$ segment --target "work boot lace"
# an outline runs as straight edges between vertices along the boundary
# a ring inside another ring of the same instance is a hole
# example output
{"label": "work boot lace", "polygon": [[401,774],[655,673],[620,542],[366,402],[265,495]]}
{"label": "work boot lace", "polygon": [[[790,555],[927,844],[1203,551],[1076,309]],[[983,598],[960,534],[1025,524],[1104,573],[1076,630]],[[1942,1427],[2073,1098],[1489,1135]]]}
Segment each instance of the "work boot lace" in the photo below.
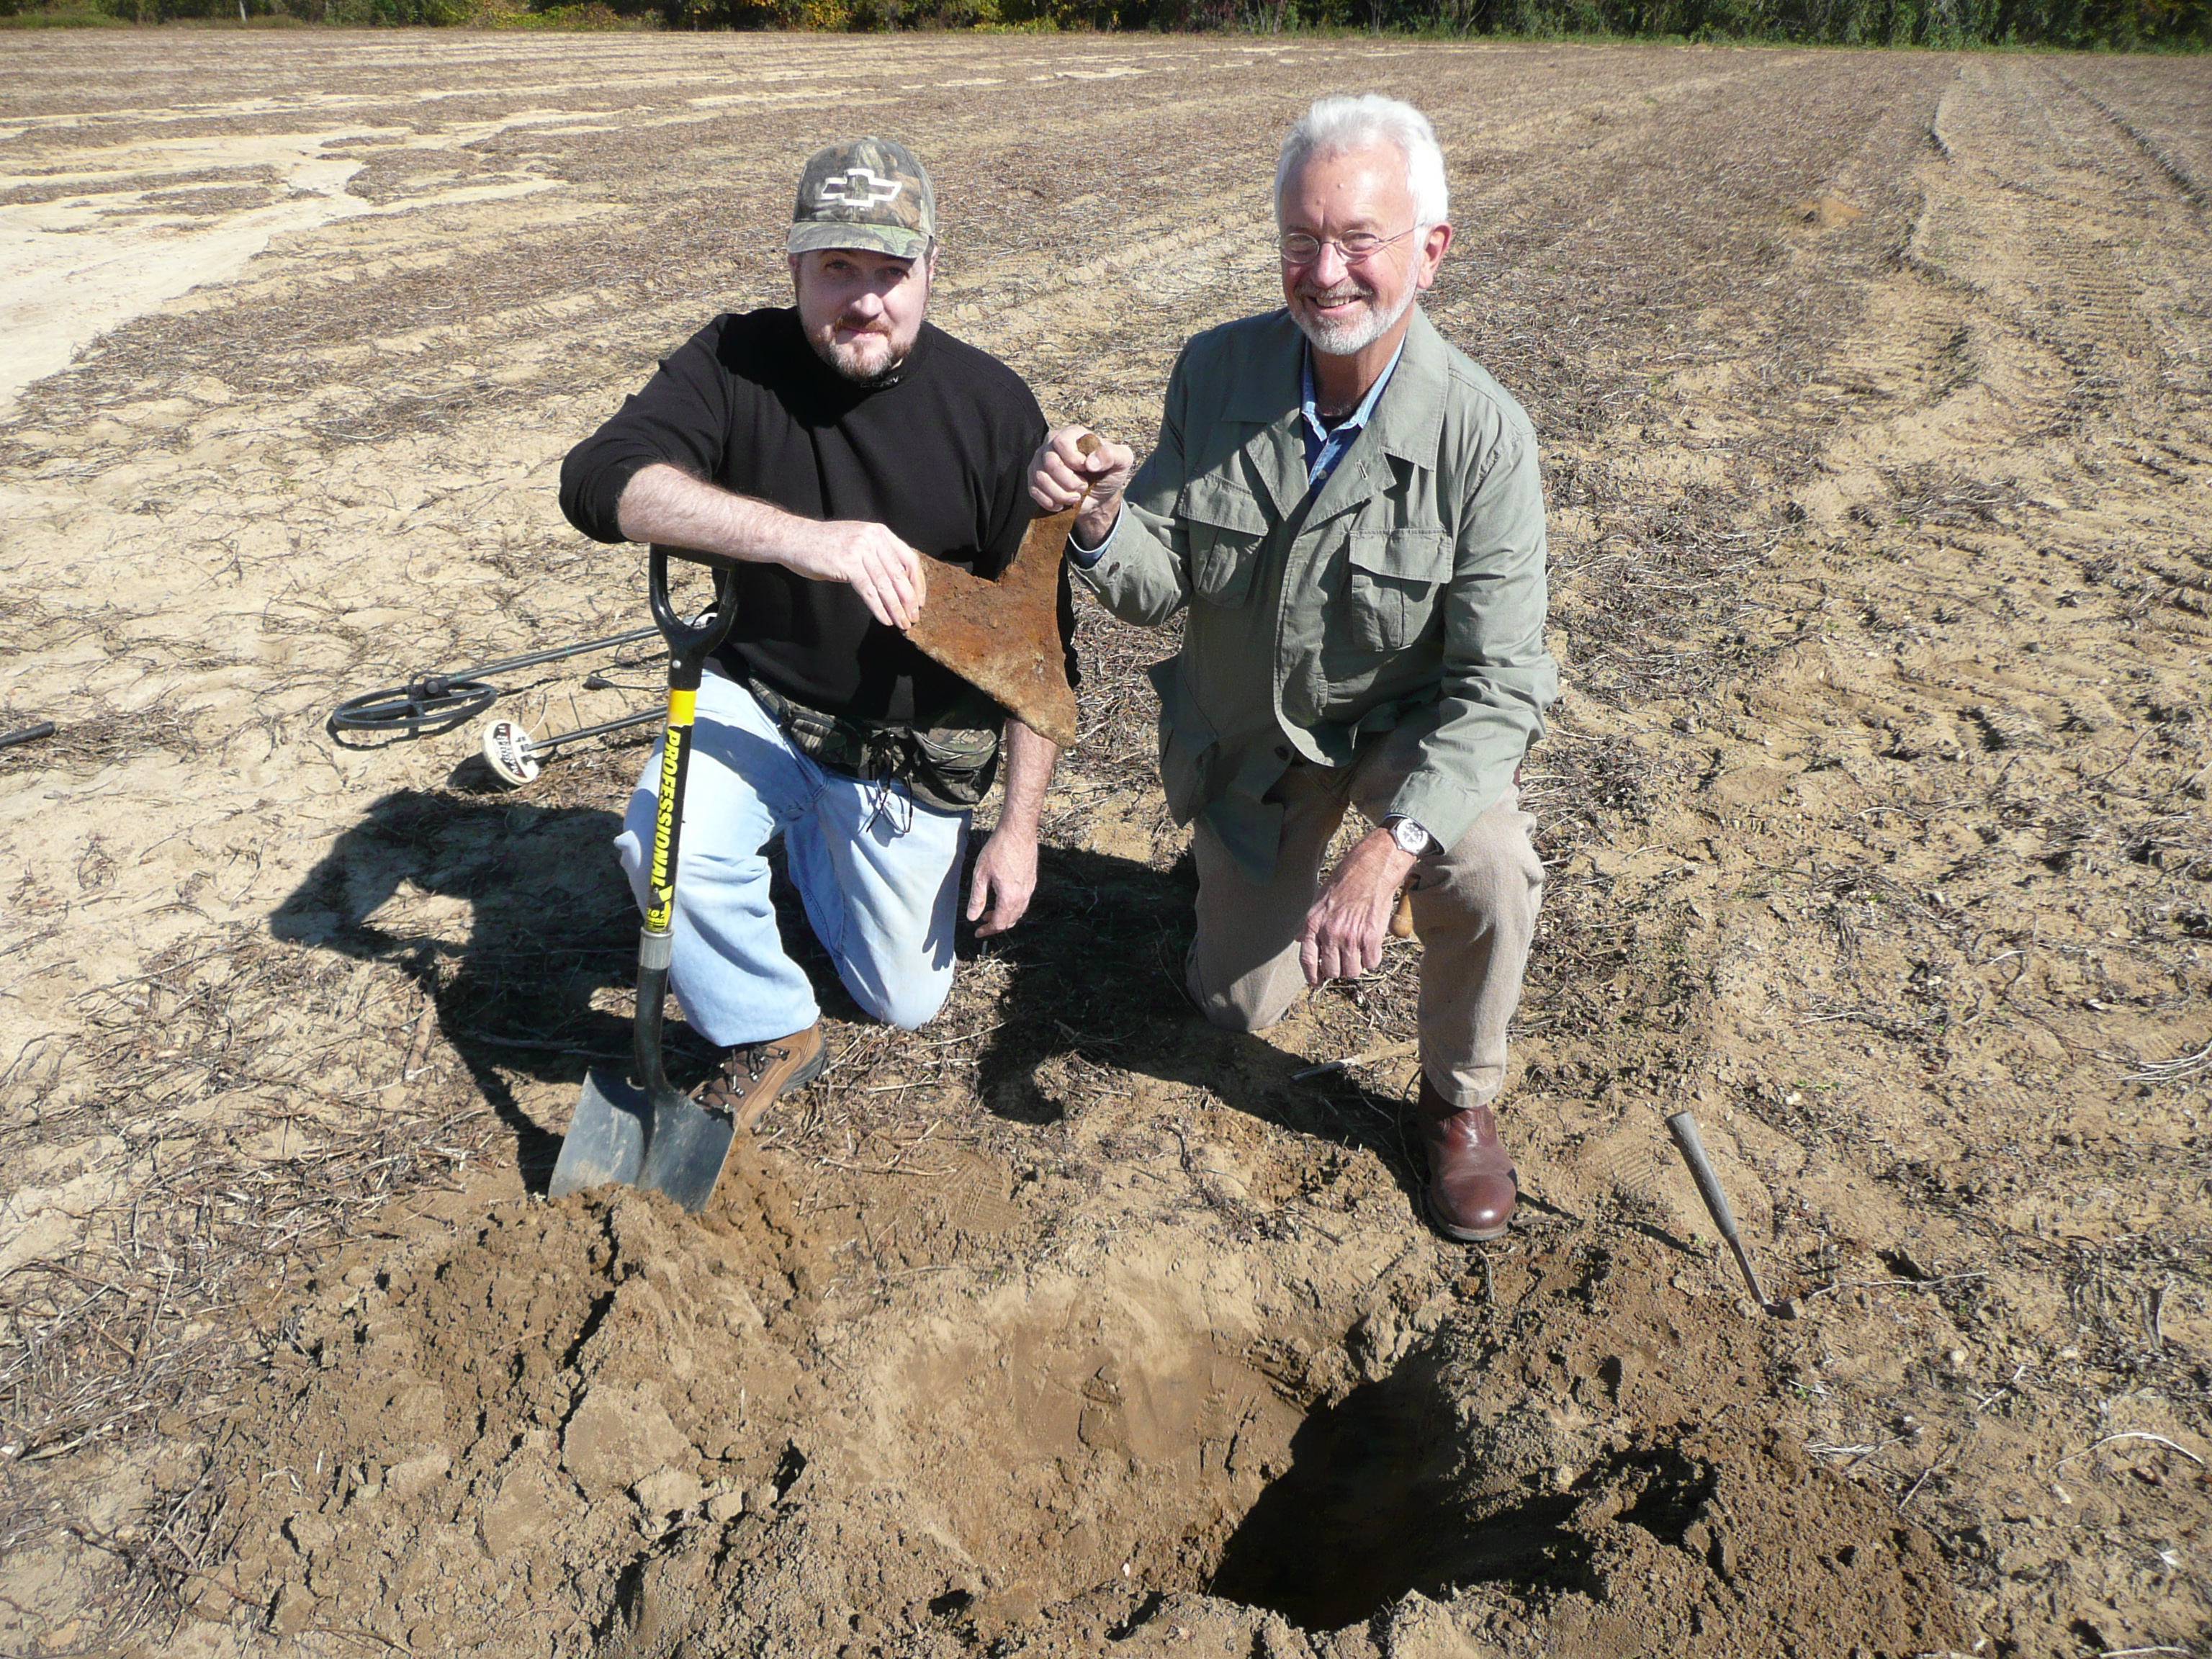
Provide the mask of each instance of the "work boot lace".
{"label": "work boot lace", "polygon": [[763,1042],[734,1047],[725,1055],[717,1072],[708,1079],[702,1090],[708,1103],[734,1110],[744,1103],[752,1087],[757,1085],[769,1070],[788,1057],[792,1050],[781,1042]]}
{"label": "work boot lace", "polygon": [[742,1065],[749,1081],[757,1082],[771,1066],[788,1057],[790,1050],[779,1043],[759,1042],[740,1046],[733,1050],[725,1063],[725,1072],[734,1081],[737,1070]]}

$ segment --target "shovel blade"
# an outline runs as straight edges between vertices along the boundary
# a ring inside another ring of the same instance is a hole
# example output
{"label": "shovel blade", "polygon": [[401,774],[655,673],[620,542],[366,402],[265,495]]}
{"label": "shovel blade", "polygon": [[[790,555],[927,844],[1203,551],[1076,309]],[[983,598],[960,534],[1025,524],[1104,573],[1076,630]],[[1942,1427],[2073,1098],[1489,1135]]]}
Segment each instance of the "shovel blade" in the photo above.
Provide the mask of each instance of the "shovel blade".
{"label": "shovel blade", "polygon": [[732,1119],[702,1107],[671,1087],[643,1091],[623,1076],[593,1069],[587,1076],[548,1191],[551,1198],[609,1183],[629,1184],[662,1192],[689,1212],[697,1212],[711,1200],[735,1134]]}
{"label": "shovel blade", "polygon": [[646,1094],[620,1074],[595,1068],[588,1072],[549,1187],[549,1196],[558,1198],[577,1191],[610,1183],[635,1184],[643,1164],[653,1107]]}
{"label": "shovel blade", "polygon": [[729,1116],[707,1109],[672,1089],[660,1089],[653,1093],[653,1129],[636,1184],[663,1193],[687,1212],[696,1213],[707,1205],[714,1193],[734,1137],[735,1125]]}

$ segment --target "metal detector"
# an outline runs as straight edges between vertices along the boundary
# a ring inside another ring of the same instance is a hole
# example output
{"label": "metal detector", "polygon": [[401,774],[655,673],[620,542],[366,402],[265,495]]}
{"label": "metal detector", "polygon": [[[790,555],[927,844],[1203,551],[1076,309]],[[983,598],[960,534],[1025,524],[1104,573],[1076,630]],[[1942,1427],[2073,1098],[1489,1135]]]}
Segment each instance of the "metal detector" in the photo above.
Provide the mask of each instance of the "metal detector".
{"label": "metal detector", "polygon": [[420,676],[400,686],[369,692],[341,702],[326,720],[326,731],[344,746],[360,748],[377,745],[347,742],[346,734],[380,738],[388,741],[416,738],[443,733],[484,712],[502,693],[487,677],[556,661],[650,638],[659,630],[648,626],[599,639],[532,653],[450,673]]}
{"label": "metal detector", "polygon": [[667,551],[657,544],[649,550],[652,615],[670,647],[666,719],[647,885],[647,906],[640,939],[633,1042],[635,1080],[602,1067],[589,1070],[550,1185],[554,1198],[611,1182],[660,1190],[690,1212],[702,1209],[712,1195],[737,1128],[730,1115],[703,1107],[672,1087],[665,1073],[662,1043],[663,1010],[672,955],[672,933],[679,837],[697,694],[708,658],[724,639],[735,617],[737,585],[730,569],[716,569],[714,608],[698,622],[684,622],[669,600]]}

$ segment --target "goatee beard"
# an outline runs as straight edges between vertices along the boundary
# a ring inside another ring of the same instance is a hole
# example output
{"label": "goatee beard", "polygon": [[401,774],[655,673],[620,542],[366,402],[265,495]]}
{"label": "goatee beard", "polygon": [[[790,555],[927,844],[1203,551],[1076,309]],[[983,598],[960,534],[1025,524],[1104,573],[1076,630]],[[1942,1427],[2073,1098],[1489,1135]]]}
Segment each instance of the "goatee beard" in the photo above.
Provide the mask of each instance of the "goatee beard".
{"label": "goatee beard", "polygon": [[[1410,285],[1394,309],[1386,315],[1374,309],[1371,301],[1364,319],[1335,324],[1304,315],[1297,307],[1292,307],[1292,318],[1316,351],[1328,356],[1352,356],[1383,336],[1406,315],[1419,292]],[[1300,295],[1306,304],[1312,304],[1312,296]]]}
{"label": "goatee beard", "polygon": [[890,356],[879,367],[871,369],[862,368],[857,362],[850,361],[840,350],[834,340],[817,341],[810,337],[810,343],[823,362],[842,379],[857,386],[872,388],[884,385],[896,376],[903,363],[903,357]]}

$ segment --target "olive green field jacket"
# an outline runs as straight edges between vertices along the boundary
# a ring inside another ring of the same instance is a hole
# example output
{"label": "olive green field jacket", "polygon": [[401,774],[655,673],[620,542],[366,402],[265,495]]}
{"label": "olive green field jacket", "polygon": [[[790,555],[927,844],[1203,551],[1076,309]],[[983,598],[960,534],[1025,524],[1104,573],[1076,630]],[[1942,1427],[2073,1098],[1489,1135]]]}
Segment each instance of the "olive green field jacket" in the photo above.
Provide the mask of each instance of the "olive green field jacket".
{"label": "olive green field jacket", "polygon": [[1203,331],[1187,343],[1171,374],[1157,446],[1132,481],[1122,513],[1097,563],[1075,572],[1121,619],[1155,627],[1188,610],[1181,653],[1150,670],[1161,699],[1160,769],[1169,805],[1178,824],[1202,817],[1241,867],[1259,881],[1273,872],[1283,813],[1265,798],[1295,759],[1340,768],[1382,742],[1407,775],[1389,811],[1414,818],[1449,847],[1505,792],[1558,692],[1558,671],[1545,646],[1547,543],[1535,435],[1520,404],[1415,310],[1398,364],[1366,426],[1318,490],[1309,491],[1302,426],[1302,336],[1284,310]]}

